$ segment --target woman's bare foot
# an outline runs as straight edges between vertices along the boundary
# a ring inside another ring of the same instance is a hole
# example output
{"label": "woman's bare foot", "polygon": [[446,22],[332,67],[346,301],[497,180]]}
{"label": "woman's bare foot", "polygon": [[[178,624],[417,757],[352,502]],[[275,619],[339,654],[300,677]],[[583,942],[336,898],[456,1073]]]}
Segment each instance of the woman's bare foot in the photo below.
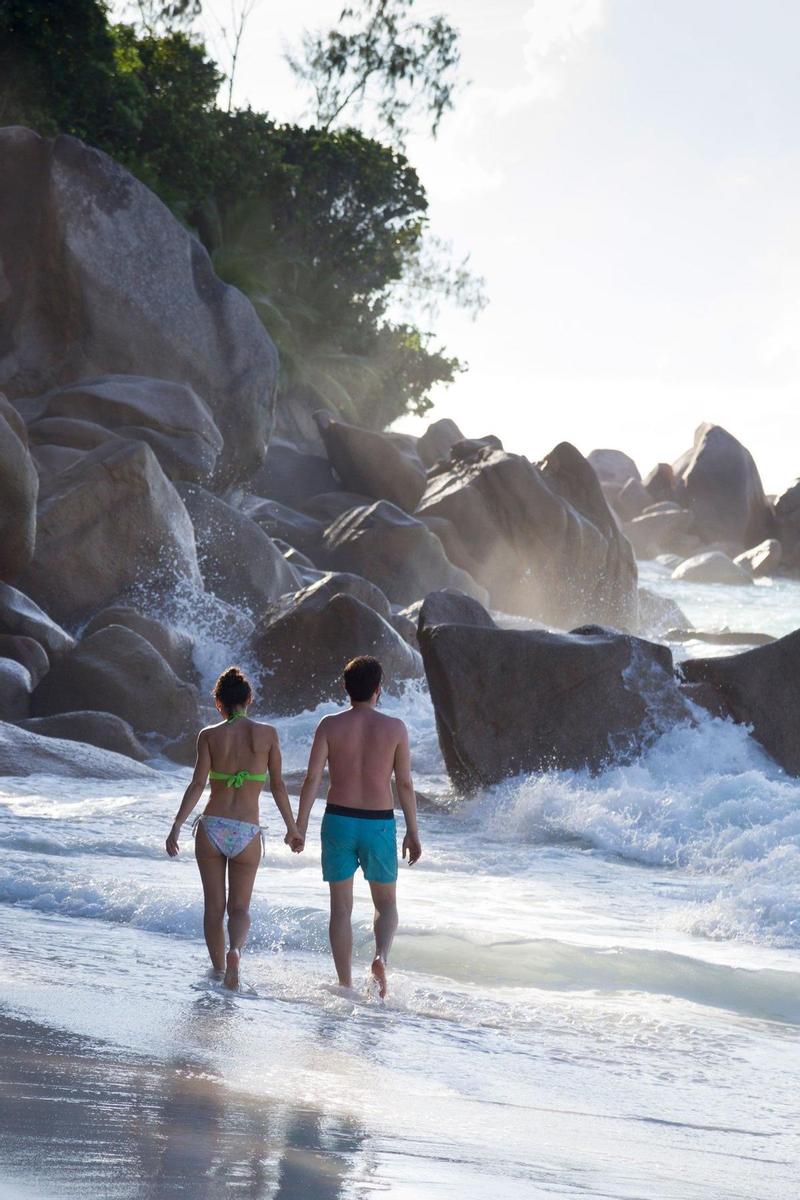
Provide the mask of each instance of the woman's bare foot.
{"label": "woman's bare foot", "polygon": [[387,995],[387,983],[385,963],[382,956],[378,953],[373,960],[371,966],[371,973],[378,987],[379,995],[382,999]]}
{"label": "woman's bare foot", "polygon": [[226,958],[226,968],[223,982],[224,986],[232,990],[238,989],[239,985],[239,975],[240,953],[239,949],[232,949],[228,951]]}

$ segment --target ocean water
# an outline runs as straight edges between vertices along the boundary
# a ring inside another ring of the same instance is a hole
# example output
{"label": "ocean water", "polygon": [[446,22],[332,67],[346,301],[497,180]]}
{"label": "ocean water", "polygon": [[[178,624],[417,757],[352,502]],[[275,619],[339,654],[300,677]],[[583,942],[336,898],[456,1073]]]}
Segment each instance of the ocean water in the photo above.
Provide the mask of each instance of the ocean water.
{"label": "ocean water", "polygon": [[[643,1200],[793,1200],[800,1164],[796,1092],[800,1055],[800,782],[786,776],[740,728],[703,714],[657,739],[636,763],[601,773],[561,772],[514,779],[465,803],[450,795],[426,690],[418,685],[385,706],[410,725],[416,785],[428,798],[421,817],[424,857],[400,877],[401,927],[392,956],[391,998],[382,1004],[367,989],[372,916],[365,884],[357,885],[354,918],[357,987],[346,996],[331,986],[326,905],[318,858],[319,801],[304,856],[288,853],[268,794],[261,807],[270,829],[265,865],[257,880],[241,995],[225,994],[209,976],[201,932],[202,899],[187,833],[178,861],[167,860],[162,844],[189,772],[169,767],[155,780],[130,784],[38,778],[0,780],[0,1001],[5,1065],[15,1098],[0,1124],[0,1197],[248,1196],[255,1200],[347,1200],[380,1194],[405,1198],[639,1197]],[[675,598],[698,626],[783,633],[797,626],[800,585],[784,582],[745,589],[673,584],[666,571],[648,565],[643,583]],[[286,771],[300,770],[321,709],[279,722]]]}

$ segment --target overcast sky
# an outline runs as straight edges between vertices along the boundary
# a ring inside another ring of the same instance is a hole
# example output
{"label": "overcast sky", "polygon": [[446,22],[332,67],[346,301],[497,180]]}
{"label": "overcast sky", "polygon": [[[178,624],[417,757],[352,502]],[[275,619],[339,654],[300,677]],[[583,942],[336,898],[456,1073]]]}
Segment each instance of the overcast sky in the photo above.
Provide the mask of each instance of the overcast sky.
{"label": "overcast sky", "polygon": [[[423,135],[412,137],[407,150],[428,191],[432,230],[472,256],[473,268],[486,277],[490,306],[474,324],[456,311],[443,314],[436,327],[448,349],[469,362],[471,371],[438,395],[434,415],[453,415],[468,435],[497,432],[510,448],[538,459],[563,438],[587,452],[597,445],[619,446],[633,455],[643,471],[682,452],[703,419],[722,423],[752,450],[768,490],[780,490],[800,473],[800,177],[798,147],[800,108],[800,5],[794,0],[444,0],[438,5],[419,0],[421,13],[443,11],[462,33],[464,74],[471,82],[434,144]],[[302,116],[304,99],[282,60],[282,48],[306,27],[332,24],[341,0],[262,0],[249,22],[234,98],[285,120]],[[205,6],[224,19],[228,0],[213,0]]]}

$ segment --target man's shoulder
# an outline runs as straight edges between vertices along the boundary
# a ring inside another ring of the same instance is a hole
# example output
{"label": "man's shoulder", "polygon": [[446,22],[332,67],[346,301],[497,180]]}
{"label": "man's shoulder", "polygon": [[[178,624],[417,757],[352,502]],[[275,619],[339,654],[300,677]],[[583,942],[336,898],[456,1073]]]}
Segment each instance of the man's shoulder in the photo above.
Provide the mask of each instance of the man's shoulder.
{"label": "man's shoulder", "polygon": [[375,716],[386,729],[390,729],[399,736],[406,731],[405,723],[399,718],[383,713],[375,712]]}

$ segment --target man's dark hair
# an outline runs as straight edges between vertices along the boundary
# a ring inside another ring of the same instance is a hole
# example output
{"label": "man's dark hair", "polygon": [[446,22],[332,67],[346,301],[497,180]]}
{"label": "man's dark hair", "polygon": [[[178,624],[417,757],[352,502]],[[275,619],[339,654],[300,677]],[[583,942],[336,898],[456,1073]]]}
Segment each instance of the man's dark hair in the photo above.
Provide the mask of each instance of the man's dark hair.
{"label": "man's dark hair", "polygon": [[369,700],[380,687],[383,676],[383,670],[379,661],[371,656],[358,656],[349,662],[345,667],[343,676],[345,688],[351,700],[357,702]]}

